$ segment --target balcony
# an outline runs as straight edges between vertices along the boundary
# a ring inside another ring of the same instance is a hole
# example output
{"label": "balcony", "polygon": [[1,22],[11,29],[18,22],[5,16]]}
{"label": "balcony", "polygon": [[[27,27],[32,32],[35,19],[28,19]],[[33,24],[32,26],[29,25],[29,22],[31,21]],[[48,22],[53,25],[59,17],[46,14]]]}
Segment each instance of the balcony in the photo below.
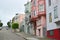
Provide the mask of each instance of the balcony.
{"label": "balcony", "polygon": [[57,18],[52,21],[58,25],[60,25],[60,18]]}
{"label": "balcony", "polygon": [[38,12],[38,16],[40,17],[41,16],[46,16],[46,12],[44,11],[40,12]]}
{"label": "balcony", "polygon": [[31,21],[35,22],[37,20],[38,16],[32,16],[31,19]]}

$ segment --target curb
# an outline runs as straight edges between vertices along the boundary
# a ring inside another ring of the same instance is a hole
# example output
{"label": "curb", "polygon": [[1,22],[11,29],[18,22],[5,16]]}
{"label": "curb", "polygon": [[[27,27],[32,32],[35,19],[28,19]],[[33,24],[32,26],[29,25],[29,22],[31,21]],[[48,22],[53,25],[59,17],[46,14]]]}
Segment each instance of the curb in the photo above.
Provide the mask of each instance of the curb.
{"label": "curb", "polygon": [[[14,33],[19,36],[20,36],[26,40],[30,40],[28,39],[27,38],[23,36],[18,34],[19,33]],[[40,40],[42,39],[37,39]],[[50,39],[49,38],[49,40],[50,40]]]}
{"label": "curb", "polygon": [[28,39],[16,33],[15,34],[19,36],[20,36],[26,40],[28,40]]}
{"label": "curb", "polygon": [[[25,36],[22,36],[23,34],[22,35],[18,33],[14,33],[19,36],[20,36],[26,40],[30,40],[30,38]],[[36,40],[41,40],[37,38],[36,38]],[[34,37],[33,40],[35,39]]]}

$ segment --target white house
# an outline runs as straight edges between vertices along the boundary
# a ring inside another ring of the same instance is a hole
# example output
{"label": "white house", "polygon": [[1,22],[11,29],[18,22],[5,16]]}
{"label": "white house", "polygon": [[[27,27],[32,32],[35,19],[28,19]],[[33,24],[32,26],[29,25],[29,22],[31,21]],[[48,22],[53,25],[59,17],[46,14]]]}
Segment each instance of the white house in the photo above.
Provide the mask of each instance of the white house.
{"label": "white house", "polygon": [[46,19],[47,25],[47,37],[50,38],[58,40],[60,39],[60,0],[46,0],[46,17],[47,21]]}

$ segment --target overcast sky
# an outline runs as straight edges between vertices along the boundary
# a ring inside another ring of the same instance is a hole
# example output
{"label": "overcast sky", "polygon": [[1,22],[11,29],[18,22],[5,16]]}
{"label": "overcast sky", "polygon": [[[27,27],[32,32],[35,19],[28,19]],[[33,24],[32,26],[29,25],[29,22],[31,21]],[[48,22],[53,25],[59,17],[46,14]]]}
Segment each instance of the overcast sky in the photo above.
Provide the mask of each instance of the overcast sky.
{"label": "overcast sky", "polygon": [[24,13],[24,4],[28,1],[26,0],[0,0],[0,21],[1,19],[5,26],[7,22],[11,19],[12,19],[13,16],[17,13]]}

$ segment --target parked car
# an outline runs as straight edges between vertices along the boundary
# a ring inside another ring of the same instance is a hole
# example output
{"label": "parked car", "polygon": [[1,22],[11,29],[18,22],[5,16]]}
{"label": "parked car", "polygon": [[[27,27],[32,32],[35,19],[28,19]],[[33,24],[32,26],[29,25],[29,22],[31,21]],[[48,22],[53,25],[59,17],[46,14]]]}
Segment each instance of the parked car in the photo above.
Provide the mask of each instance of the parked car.
{"label": "parked car", "polygon": [[7,31],[9,29],[7,25],[6,28]]}
{"label": "parked car", "polygon": [[2,30],[2,27],[0,27],[0,30]]}

